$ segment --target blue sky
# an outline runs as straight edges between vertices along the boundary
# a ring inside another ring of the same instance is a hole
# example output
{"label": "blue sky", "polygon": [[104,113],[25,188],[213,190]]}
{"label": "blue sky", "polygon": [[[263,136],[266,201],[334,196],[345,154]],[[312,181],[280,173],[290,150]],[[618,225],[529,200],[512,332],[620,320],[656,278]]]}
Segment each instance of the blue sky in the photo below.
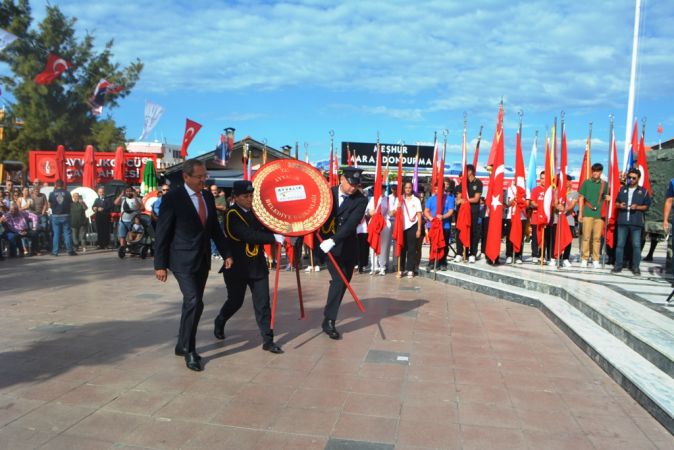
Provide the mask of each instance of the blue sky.
{"label": "blue sky", "polygon": [[[94,31],[99,45],[114,37],[114,55],[122,65],[139,56],[145,65],[140,84],[110,115],[134,138],[141,134],[145,99],[161,104],[167,110],[153,135],[176,144],[181,142],[186,116],[204,125],[190,147],[190,156],[213,150],[223,127],[235,126],[237,138],[249,135],[276,148],[299,141],[301,150],[307,141],[312,161],[325,158],[329,151],[329,130],[334,129],[336,141],[375,141],[377,130],[385,143],[431,141],[435,130],[449,129],[448,160],[459,160],[464,110],[468,115],[469,140],[473,142],[482,123],[486,149],[493,136],[499,100],[505,98],[506,164],[514,164],[514,143],[519,109],[524,111],[523,143],[527,162],[535,130],[543,136],[555,117],[565,110],[572,168],[580,164],[589,122],[593,122],[593,159],[606,162],[608,149],[608,114],[615,113],[620,155],[624,139],[634,15],[633,0],[548,2],[544,1],[348,1],[298,0],[286,2],[256,1],[149,1],[121,2],[109,0],[90,1],[56,1],[66,15],[78,17],[77,29]],[[674,4],[668,0],[643,0],[635,115],[648,118],[647,143],[658,143],[657,123],[664,124],[663,141],[674,135],[674,33]],[[44,1],[33,1],[34,16],[44,16]]]}

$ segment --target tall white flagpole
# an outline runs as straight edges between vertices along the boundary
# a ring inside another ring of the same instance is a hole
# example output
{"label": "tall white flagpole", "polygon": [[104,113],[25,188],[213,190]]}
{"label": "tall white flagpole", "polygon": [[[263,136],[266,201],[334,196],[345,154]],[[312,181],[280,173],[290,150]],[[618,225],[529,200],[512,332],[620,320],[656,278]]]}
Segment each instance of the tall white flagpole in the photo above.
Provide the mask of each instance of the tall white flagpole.
{"label": "tall white flagpole", "polygon": [[640,18],[641,0],[636,0],[632,55],[631,66],[631,72],[629,89],[628,106],[626,122],[626,132],[623,161],[623,172],[626,171],[629,157],[629,153],[632,139],[631,138],[634,109],[635,86],[638,48],[639,26]]}

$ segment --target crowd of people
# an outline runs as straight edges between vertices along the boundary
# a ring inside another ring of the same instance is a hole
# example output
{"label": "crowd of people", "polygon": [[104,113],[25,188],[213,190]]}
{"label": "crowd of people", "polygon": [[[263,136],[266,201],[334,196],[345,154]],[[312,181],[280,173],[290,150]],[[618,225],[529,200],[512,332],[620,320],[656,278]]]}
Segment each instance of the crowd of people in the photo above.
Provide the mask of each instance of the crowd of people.
{"label": "crowd of people", "polygon": [[[544,173],[540,174],[539,184],[524,201],[526,207],[515,210],[516,203],[521,201],[514,188],[508,189],[504,196],[503,239],[505,243],[505,258],[487,262],[491,264],[521,264],[526,262],[570,267],[576,262],[580,268],[599,268],[606,262],[615,274],[627,267],[636,275],[640,274],[641,253],[647,240],[644,231],[645,217],[651,203],[650,194],[638,184],[641,175],[638,169],[632,167],[623,177],[620,192],[615,200],[617,216],[612,246],[606,245],[606,213],[610,195],[608,184],[602,180],[603,166],[597,163],[592,166],[592,175],[575,191],[568,182],[566,201],[554,204],[556,212],[549,220],[538,212],[545,200]],[[401,199],[397,198],[395,186],[383,186],[384,194],[376,206],[371,190],[361,190],[365,195],[370,194],[365,214],[357,230],[358,241],[357,270],[383,276],[393,272],[399,277],[413,277],[418,275],[423,245],[428,245],[428,230],[434,217],[442,220],[443,240],[446,244],[443,256],[436,261],[431,259],[426,262],[427,269],[442,270],[447,268],[448,261],[474,263],[484,257],[486,237],[489,226],[489,209],[485,206],[483,186],[472,165],[467,165],[467,198],[462,198],[462,186],[449,178],[445,179],[442,210],[438,212],[437,189],[429,186],[415,193],[411,182],[404,183]],[[137,227],[151,225],[153,233],[160,214],[161,198],[171,189],[168,184],[161,185],[151,211],[146,214],[138,191],[129,185],[115,198],[106,197],[104,187],[97,188],[98,196],[91,206],[92,216],[87,218],[88,206],[78,193],[70,194],[60,181],[56,182],[53,191],[48,196],[41,192],[43,185],[38,179],[30,186],[14,186],[10,180],[5,184],[0,205],[0,259],[49,254],[58,255],[62,250],[73,256],[91,246],[101,249],[127,245],[127,237],[133,233],[138,239],[140,230],[134,230],[134,217],[140,217]],[[572,236],[579,237],[579,256],[572,262],[571,244],[555,252],[558,235],[557,222],[561,214],[565,214]],[[233,206],[233,197],[228,197],[223,189],[213,184],[208,187],[214,198],[218,224],[224,231],[226,211]],[[471,206],[470,245],[464,246],[458,236],[456,224],[458,210],[465,201]],[[305,247],[302,254],[307,261],[305,272],[317,272],[326,267],[326,255],[316,246],[312,248]],[[381,251],[377,255],[368,244],[368,223],[377,213],[383,216],[383,225],[380,232]],[[516,211],[523,231],[518,252],[514,250],[509,234]],[[398,209],[402,209],[403,230],[398,251],[394,252],[396,242],[393,231]],[[659,237],[652,235],[645,260],[652,260]],[[666,207],[671,204],[674,188],[671,182],[666,195]],[[222,259],[215,244],[211,241],[211,254],[214,259]],[[319,231],[323,239],[332,231],[328,222]],[[670,225],[665,217],[664,226],[667,231]],[[525,243],[530,243],[530,252],[525,251]],[[114,232],[115,242],[110,239]]]}

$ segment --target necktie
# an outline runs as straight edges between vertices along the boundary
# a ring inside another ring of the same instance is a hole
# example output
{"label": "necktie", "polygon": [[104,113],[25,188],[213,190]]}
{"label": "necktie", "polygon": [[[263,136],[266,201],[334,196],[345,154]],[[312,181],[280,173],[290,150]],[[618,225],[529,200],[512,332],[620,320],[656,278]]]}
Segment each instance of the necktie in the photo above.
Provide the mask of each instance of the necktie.
{"label": "necktie", "polygon": [[340,207],[343,202],[347,197],[348,196],[344,194],[340,194],[340,201],[339,203]]}
{"label": "necktie", "polygon": [[198,212],[201,223],[204,225],[206,224],[207,212],[205,202],[203,198],[203,196],[201,192],[197,192],[196,194],[198,199]]}

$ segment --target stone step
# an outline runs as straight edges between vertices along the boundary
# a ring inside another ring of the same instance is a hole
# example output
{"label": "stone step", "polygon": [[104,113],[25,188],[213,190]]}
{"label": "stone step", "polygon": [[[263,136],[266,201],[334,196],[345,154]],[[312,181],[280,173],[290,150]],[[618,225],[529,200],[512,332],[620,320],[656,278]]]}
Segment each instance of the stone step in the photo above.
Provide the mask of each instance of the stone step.
{"label": "stone step", "polygon": [[[509,287],[517,287],[536,294],[548,294],[565,300],[670,376],[674,378],[674,320],[620,293],[599,284],[560,276],[557,269],[545,266],[541,271],[523,269],[519,266],[502,266],[494,267],[479,263],[474,265],[450,263],[448,271],[439,273],[455,272],[503,284]],[[602,275],[595,272],[592,276]]]}
{"label": "stone step", "polygon": [[[557,296],[537,292],[527,288],[523,288],[467,274],[463,272],[451,271],[437,272],[437,281],[442,282],[503,299],[538,307],[607,373],[641,405],[674,435],[674,379],[582,312],[567,301]],[[433,279],[435,274],[421,269],[421,275]]]}

